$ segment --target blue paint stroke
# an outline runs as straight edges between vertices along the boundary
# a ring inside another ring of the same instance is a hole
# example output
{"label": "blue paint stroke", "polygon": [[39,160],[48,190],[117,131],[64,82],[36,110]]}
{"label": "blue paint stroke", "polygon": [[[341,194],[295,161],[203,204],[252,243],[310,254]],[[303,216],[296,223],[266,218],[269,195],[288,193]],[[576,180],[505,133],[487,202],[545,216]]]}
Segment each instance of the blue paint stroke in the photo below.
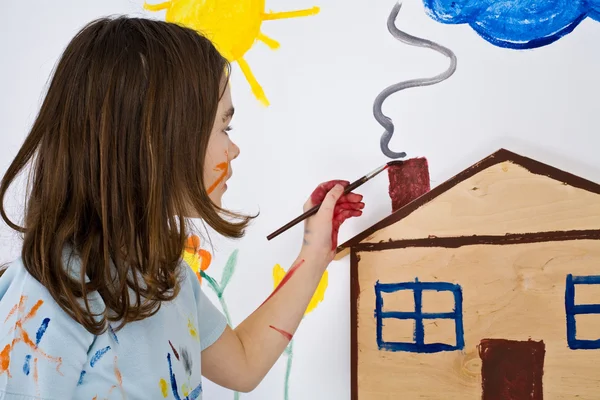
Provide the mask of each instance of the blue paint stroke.
{"label": "blue paint stroke", "polygon": [[90,366],[93,368],[97,362],[101,359],[103,355],[107,353],[111,348],[110,346],[106,346],[106,347],[97,351],[96,352],[90,361]]}
{"label": "blue paint stroke", "polygon": [[[377,281],[375,285],[376,303],[375,311],[377,344],[380,350],[399,351],[422,353],[434,353],[444,351],[460,350],[464,348],[464,337],[462,300],[462,288],[456,284],[441,282],[420,282],[416,278],[414,282],[383,284]],[[425,343],[424,319],[451,319],[455,321],[455,327],[456,345],[442,343]],[[415,326],[413,342],[391,342],[383,340],[383,321],[389,318],[415,320]],[[422,313],[422,294],[423,290],[442,291],[448,291],[453,293],[455,306],[452,312],[446,313]],[[382,293],[393,293],[401,290],[408,290],[413,291],[415,308],[415,312],[407,312],[383,311],[383,300]]]}
{"label": "blue paint stroke", "polygon": [[83,369],[80,374],[79,380],[78,381],[77,386],[79,386],[83,384],[83,379],[86,373],[85,369],[84,371]]}
{"label": "blue paint stroke", "polygon": [[202,384],[200,384],[189,394],[188,399],[190,400],[194,400],[198,399],[198,398],[202,392]]}
{"label": "blue paint stroke", "polygon": [[565,301],[566,322],[567,332],[567,339],[568,347],[573,350],[584,349],[600,349],[600,339],[594,340],[587,340],[577,339],[576,334],[576,323],[575,316],[578,314],[600,314],[600,304],[575,305],[575,285],[600,285],[600,276],[572,276],[570,273],[566,278]]}
{"label": "blue paint stroke", "polygon": [[179,397],[176,379],[172,369],[172,367],[171,356],[169,352],[167,355],[167,360],[168,362],[170,379],[171,387],[173,394],[176,400],[181,400],[180,395]]}
{"label": "blue paint stroke", "polygon": [[117,344],[119,344],[119,342],[118,338],[111,325],[109,324],[108,328],[109,332]]}
{"label": "blue paint stroke", "polygon": [[25,360],[23,367],[23,370],[24,374],[28,376],[30,373],[30,361],[32,357],[31,355],[26,355]]}
{"label": "blue paint stroke", "polygon": [[47,328],[50,321],[50,318],[45,318],[42,322],[36,334],[36,346],[38,346],[42,338],[45,333]]}
{"label": "blue paint stroke", "polygon": [[433,19],[444,24],[468,24],[477,34],[490,43],[499,47],[514,49],[531,49],[548,45],[571,33],[584,19],[589,18],[600,22],[600,0],[423,0],[426,13]]}

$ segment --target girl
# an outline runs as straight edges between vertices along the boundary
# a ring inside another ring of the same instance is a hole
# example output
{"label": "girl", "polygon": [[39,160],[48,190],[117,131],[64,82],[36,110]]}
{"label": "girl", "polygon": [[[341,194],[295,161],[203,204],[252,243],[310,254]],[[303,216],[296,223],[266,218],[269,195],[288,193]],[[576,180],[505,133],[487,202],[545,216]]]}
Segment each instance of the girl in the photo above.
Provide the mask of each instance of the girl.
{"label": "girl", "polygon": [[342,195],[346,181],[330,181],[319,186],[305,204],[305,209],[322,202],[320,211],[306,221],[304,238],[297,258],[282,283],[262,305],[235,329],[227,326],[225,319],[205,296],[194,273],[180,260],[189,227],[186,218],[200,218],[222,235],[239,239],[252,218],[221,209],[221,198],[239,150],[227,134],[234,111],[228,84],[229,65],[210,42],[195,31],[166,22],[122,17],[95,21],[79,32],[69,44],[57,66],[37,119],[0,185],[1,204],[10,185],[31,160],[32,168],[23,228],[10,221],[2,206],[0,212],[7,224],[25,234],[21,257],[9,265],[0,280],[0,399],[202,398],[201,374],[225,388],[246,392],[254,389],[280,356],[298,325],[326,267],[332,261],[340,224],[347,218],[361,215],[362,197],[357,194]]}

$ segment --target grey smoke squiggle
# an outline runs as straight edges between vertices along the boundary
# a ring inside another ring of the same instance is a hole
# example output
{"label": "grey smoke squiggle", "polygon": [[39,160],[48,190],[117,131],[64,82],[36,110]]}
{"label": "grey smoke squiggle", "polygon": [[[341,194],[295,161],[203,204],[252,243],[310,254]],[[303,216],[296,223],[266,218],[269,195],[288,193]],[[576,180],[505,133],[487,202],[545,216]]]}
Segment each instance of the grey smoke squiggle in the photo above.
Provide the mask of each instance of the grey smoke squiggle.
{"label": "grey smoke squiggle", "polygon": [[385,131],[382,136],[380,142],[380,146],[383,153],[388,157],[394,159],[406,157],[406,153],[402,152],[394,152],[389,149],[389,143],[394,133],[394,125],[391,119],[384,115],[381,108],[385,99],[394,93],[408,88],[432,85],[447,79],[455,72],[457,60],[453,52],[447,48],[428,40],[416,37],[399,30],[394,23],[402,5],[399,1],[393,8],[387,22],[388,30],[395,38],[404,43],[415,46],[430,48],[450,58],[450,65],[448,69],[440,74],[430,78],[415,79],[401,82],[390,86],[383,90],[377,97],[374,102],[373,111],[375,119],[384,127]]}

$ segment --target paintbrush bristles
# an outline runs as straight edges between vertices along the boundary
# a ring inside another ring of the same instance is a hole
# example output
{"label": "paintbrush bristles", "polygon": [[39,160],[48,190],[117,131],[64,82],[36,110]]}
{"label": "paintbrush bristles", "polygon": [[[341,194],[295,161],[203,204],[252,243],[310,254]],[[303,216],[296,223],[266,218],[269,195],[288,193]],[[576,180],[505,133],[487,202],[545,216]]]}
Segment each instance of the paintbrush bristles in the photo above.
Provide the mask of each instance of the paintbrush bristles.
{"label": "paintbrush bristles", "polygon": [[378,174],[387,168],[387,164],[384,165],[374,170],[368,174],[366,176],[366,180],[370,179]]}

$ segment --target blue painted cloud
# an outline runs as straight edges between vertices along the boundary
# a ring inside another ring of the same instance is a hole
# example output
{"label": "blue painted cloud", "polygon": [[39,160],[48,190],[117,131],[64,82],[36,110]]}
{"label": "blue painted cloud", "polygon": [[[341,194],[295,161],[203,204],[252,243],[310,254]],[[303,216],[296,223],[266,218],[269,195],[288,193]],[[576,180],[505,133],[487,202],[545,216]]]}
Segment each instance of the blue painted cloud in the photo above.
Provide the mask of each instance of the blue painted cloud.
{"label": "blue painted cloud", "polygon": [[496,46],[515,49],[530,49],[547,45],[572,32],[579,23],[588,17],[600,22],[600,0],[423,0],[427,12],[434,20],[448,24],[468,24],[483,38]]}

